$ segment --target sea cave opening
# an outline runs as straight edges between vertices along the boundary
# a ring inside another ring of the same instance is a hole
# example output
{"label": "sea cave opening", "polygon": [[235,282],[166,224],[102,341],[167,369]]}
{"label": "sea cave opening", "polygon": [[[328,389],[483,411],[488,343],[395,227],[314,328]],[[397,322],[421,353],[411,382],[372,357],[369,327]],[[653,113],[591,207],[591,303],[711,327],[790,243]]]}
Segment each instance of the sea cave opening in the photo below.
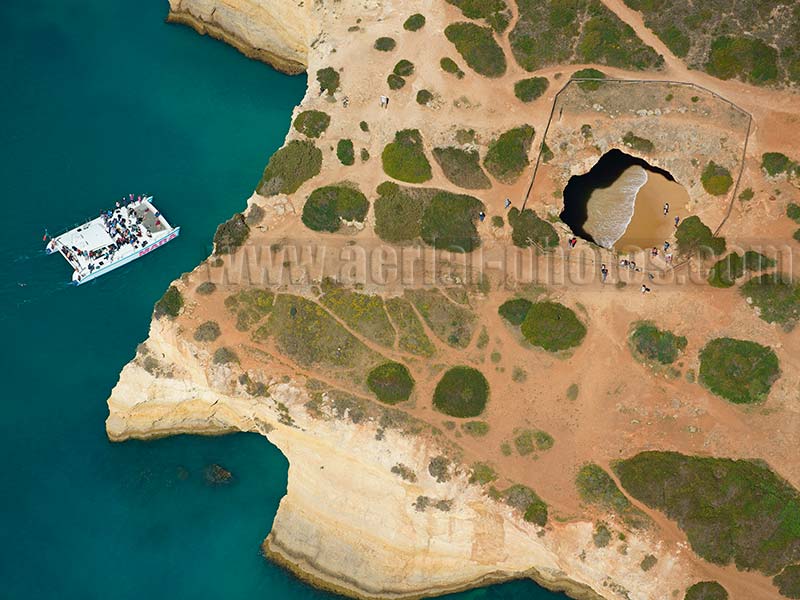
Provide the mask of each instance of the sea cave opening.
{"label": "sea cave opening", "polygon": [[564,204],[560,217],[576,236],[605,248],[623,251],[661,246],[673,233],[674,227],[688,203],[688,192],[668,171],[652,165],[640,158],[629,155],[617,149],[612,149],[604,154],[587,173],[571,177],[563,192]]}

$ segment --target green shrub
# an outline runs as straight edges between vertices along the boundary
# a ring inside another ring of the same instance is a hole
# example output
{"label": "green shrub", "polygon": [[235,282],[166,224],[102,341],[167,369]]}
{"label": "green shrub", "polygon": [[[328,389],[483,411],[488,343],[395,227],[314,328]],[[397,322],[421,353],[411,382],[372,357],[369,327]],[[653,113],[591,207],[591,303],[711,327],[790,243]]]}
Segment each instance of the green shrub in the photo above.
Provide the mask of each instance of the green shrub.
{"label": "green shrub", "polygon": [[503,217],[499,215],[494,215],[491,219],[491,223],[493,227],[497,228],[501,228],[505,225]]}
{"label": "green shrub", "polygon": [[742,276],[744,272],[744,263],[741,255],[735,253],[731,253],[714,264],[709,273],[708,282],[712,287],[725,288],[733,286],[736,279]]}
{"label": "green shrub", "polygon": [[439,411],[449,416],[462,418],[479,416],[484,410],[489,396],[489,384],[483,375],[476,369],[464,366],[450,368],[440,380],[435,389],[433,399],[433,406]]}
{"label": "green shrub", "polygon": [[206,321],[196,328],[193,336],[196,341],[203,342],[214,342],[221,334],[220,327],[216,321]]}
{"label": "green shrub", "polygon": [[728,169],[711,161],[710,161],[701,174],[701,182],[705,190],[710,194],[719,196],[727,193],[733,183],[732,177]]}
{"label": "green shrub", "polygon": [[174,285],[170,285],[162,297],[158,300],[154,306],[154,317],[159,319],[165,316],[172,318],[176,318],[180,313],[184,305],[184,300],[180,291]]}
{"label": "green shrub", "polygon": [[214,364],[220,364],[239,363],[239,359],[237,354],[232,350],[226,347],[219,347],[215,352],[212,359]]}
{"label": "green shrub", "polygon": [[[587,68],[576,71],[571,75],[571,79],[597,79],[601,80],[607,77],[603,72],[593,68]],[[594,91],[600,88],[602,81],[582,81],[577,84],[583,91]]]}
{"label": "green shrub", "polygon": [[520,211],[515,207],[508,212],[508,221],[512,228],[512,242],[519,247],[536,246],[543,249],[552,248],[558,245],[558,234],[552,224],[538,217],[532,209],[527,209]]}
{"label": "green shrub", "polygon": [[791,565],[784,568],[784,570],[773,578],[773,582],[783,596],[794,599],[800,598],[800,565]]}
{"label": "green shrub", "polygon": [[387,80],[388,87],[392,90],[397,90],[403,88],[406,82],[404,78],[393,73],[388,75]]}
{"label": "green shrub", "polygon": [[495,39],[491,28],[479,26],[473,23],[460,22],[448,25],[445,30],[445,36],[451,42],[470,68],[482,75],[492,78],[501,77],[506,71],[506,61],[503,51]]}
{"label": "green shrub", "polygon": [[640,564],[640,568],[644,571],[648,571],[657,564],[657,558],[651,554],[647,554],[643,559]]}
{"label": "green shrub", "polygon": [[740,201],[745,202],[749,201],[750,200],[754,197],[754,191],[750,188],[748,187],[741,192],[738,197]]}
{"label": "green shrub", "polygon": [[464,433],[473,437],[482,437],[488,434],[489,430],[489,424],[483,421],[471,421],[464,423],[462,423],[461,428]]}
{"label": "green shrub", "polygon": [[416,102],[421,105],[427,105],[432,99],[433,101],[434,96],[428,89],[422,89],[417,92],[416,98]]}
{"label": "green shrub", "polygon": [[425,207],[422,219],[420,235],[426,243],[436,248],[457,252],[471,252],[480,246],[480,240],[475,223],[484,207],[483,203],[478,199],[468,195],[462,195],[444,191],[437,191]]}
{"label": "green shrub", "polygon": [[779,175],[790,170],[793,165],[792,161],[785,154],[774,152],[762,154],[762,168],[768,175],[773,176]]}
{"label": "green shrub", "polygon": [[524,125],[502,133],[498,138],[490,143],[484,162],[484,166],[495,178],[504,183],[509,184],[514,183],[529,165],[528,155],[535,133],[534,128],[529,125]]}
{"label": "green shrub", "polygon": [[311,138],[318,138],[328,127],[330,123],[330,116],[325,112],[314,110],[307,110],[298,114],[293,123],[294,128],[299,132]]}
{"label": "green shrub", "polygon": [[491,183],[480,165],[480,158],[477,150],[467,150],[450,146],[452,147],[434,148],[433,156],[441,168],[444,175],[453,184],[466,189],[487,189],[491,187]]}
{"label": "green shrub", "polygon": [[541,145],[541,156],[542,162],[547,163],[554,158],[554,154],[547,144],[543,141]]}
{"label": "green shrub", "polygon": [[393,183],[387,182],[378,187],[379,196],[375,201],[375,233],[384,241],[394,243],[411,241],[419,237],[421,233],[424,204],[423,195],[414,189],[401,187]]}
{"label": "green shrub", "polygon": [[697,216],[693,215],[682,220],[677,228],[676,233],[677,248],[680,254],[687,256],[696,252],[702,256],[710,256],[719,255],[725,252],[726,246],[725,238],[721,237],[714,237],[710,229]]}
{"label": "green shrub", "polygon": [[396,43],[394,39],[390,37],[379,37],[374,44],[374,48],[377,50],[386,52],[391,51],[396,47]]}
{"label": "green shrub", "polygon": [[365,147],[360,150],[360,157],[362,162],[365,162],[369,160],[370,156],[368,151]]}
{"label": "green shrub", "polygon": [[743,261],[744,269],[748,271],[760,271],[774,267],[776,265],[776,261],[764,255],[752,250],[749,250],[744,253]]}
{"label": "green shrub", "polygon": [[663,511],[685,531],[692,549],[701,557],[715,564],[726,565],[733,560],[738,568],[746,570],[757,569],[767,574],[773,574],[797,560],[800,531],[800,493],[772,471],[763,461],[755,461],[680,455],[675,452],[646,451],[616,463],[614,468],[624,489],[631,495],[651,508]]}
{"label": "green shrub", "polygon": [[292,140],[271,156],[258,187],[259,194],[266,196],[272,196],[280,193],[289,194],[294,193],[304,182],[320,173],[322,162],[322,153],[311,140]]}
{"label": "green shrub", "polygon": [[590,8],[589,12],[591,16],[583,25],[582,32],[576,50],[577,62],[584,63],[598,63],[621,68],[650,69],[659,68],[663,63],[663,58],[639,39],[633,29],[609,10],[599,11],[594,11]]}
{"label": "green shrub", "polygon": [[401,59],[394,67],[393,72],[396,75],[403,77],[411,76],[414,72],[415,68],[413,63],[405,59]]}
{"label": "green shrub", "polygon": [[545,301],[534,303],[530,308],[521,326],[521,330],[525,338],[532,344],[552,352],[563,350],[577,346],[581,343],[586,333],[586,328],[578,319],[573,311],[560,303]]}
{"label": "green shrub", "polygon": [[316,77],[320,87],[320,93],[325,92],[330,96],[334,95],[340,84],[340,76],[338,72],[330,66],[317,71]]}
{"label": "green shrub", "polygon": [[787,217],[796,222],[796,223],[800,223],[800,205],[793,203],[789,203],[787,207],[786,212]]}
{"label": "green shrub", "polygon": [[622,140],[625,145],[643,153],[652,153],[655,149],[653,143],[648,139],[637,136],[630,131],[623,136]]}
{"label": "green shrub", "polygon": [[205,296],[211,294],[216,291],[217,287],[213,282],[209,281],[205,281],[197,286],[196,290],[195,290],[197,294]]}
{"label": "green shrub", "polygon": [[728,600],[729,596],[724,587],[715,581],[704,581],[693,584],[687,590],[683,600]]}
{"label": "green shrub", "polygon": [[649,322],[641,322],[633,330],[630,337],[631,345],[635,355],[646,361],[665,365],[674,363],[680,354],[687,346],[687,339],[682,336],[676,336],[672,332],[659,329]]}
{"label": "green shrub", "polygon": [[367,378],[367,385],[380,401],[389,404],[394,404],[408,400],[414,385],[414,381],[405,365],[395,362],[387,362],[371,370]]}
{"label": "green shrub", "polygon": [[709,73],[721,79],[728,79],[736,77],[757,84],[762,84],[778,79],[777,50],[758,39],[723,35],[716,38],[712,41],[706,69]]}
{"label": "green shrub", "polygon": [[464,77],[465,73],[460,69],[455,61],[448,57],[445,57],[440,60],[440,67],[446,72],[455,75],[458,79],[462,79]]}
{"label": "green shrub", "polygon": [[367,122],[362,120],[359,124],[361,131],[365,132],[369,132],[369,126]]}
{"label": "green shrub", "polygon": [[611,532],[606,525],[602,523],[597,523],[592,536],[594,545],[599,548],[607,547],[611,540]]}
{"label": "green shrub", "polygon": [[213,240],[215,255],[232,254],[237,249],[242,246],[249,236],[250,229],[241,213],[237,213],[227,221],[219,225],[216,230]]}
{"label": "green shrub", "polygon": [[547,506],[532,489],[521,484],[514,484],[499,494],[506,504],[518,510],[522,511],[524,520],[543,526],[546,524],[548,515]]}
{"label": "green shrub", "polygon": [[514,92],[516,97],[523,102],[531,102],[537,99],[548,89],[549,81],[547,77],[534,77],[523,79],[516,82],[514,86]]}
{"label": "green shrub", "polygon": [[241,331],[247,331],[252,326],[258,322],[271,311],[274,300],[274,294],[268,290],[258,289],[247,289],[231,295],[226,298],[224,304],[226,308],[232,313],[237,316],[236,328]]}
{"label": "green shrub", "polygon": [[428,473],[439,483],[443,483],[449,481],[452,477],[450,470],[451,462],[447,457],[441,455],[432,458],[428,466]]}
{"label": "green shrub", "polygon": [[356,221],[363,222],[369,207],[369,203],[364,195],[357,189],[340,185],[333,185],[315,189],[309,196],[303,208],[302,221],[309,228],[315,231],[337,232],[343,221]]}
{"label": "green shrub", "polygon": [[403,26],[405,30],[412,31],[417,31],[425,25],[426,21],[425,15],[418,13],[412,15],[404,22]]}
{"label": "green shrub", "polygon": [[776,273],[751,277],[740,289],[742,296],[751,300],[753,306],[758,308],[760,318],[769,323],[778,323],[788,330],[792,329],[800,317],[800,285],[792,281],[787,277]]}
{"label": "green shrub", "polygon": [[780,375],[778,359],[774,351],[770,348],[751,341],[728,338],[716,338],[707,343],[700,353],[699,381],[713,393],[737,404],[748,404],[765,400],[773,383]]}
{"label": "green shrub", "polygon": [[670,26],[665,29],[657,32],[658,36],[662,39],[667,46],[677,57],[682,58],[686,57],[690,48],[690,38],[681,30],[674,26]]}
{"label": "green shrub", "polygon": [[425,155],[421,133],[416,129],[399,130],[395,135],[394,142],[387,144],[382,153],[382,162],[384,171],[391,177],[398,180],[411,183],[420,183],[430,180],[432,176],[430,163]]}
{"label": "green shrub", "polygon": [[511,12],[504,0],[446,0],[451,4],[461,9],[463,15],[468,18],[477,20],[484,19],[497,33],[502,33],[508,25],[511,18]]}
{"label": "green shrub", "polygon": [[533,303],[526,299],[522,298],[515,298],[505,302],[498,308],[498,314],[514,326],[520,326],[523,322],[527,314]]}
{"label": "green shrub", "polygon": [[352,140],[348,139],[342,139],[338,141],[337,146],[336,153],[339,160],[343,165],[348,166],[353,165],[355,161],[354,150],[354,146]]}
{"label": "green shrub", "polygon": [[649,518],[641,511],[633,506],[626,496],[621,492],[610,475],[598,465],[589,463],[582,466],[575,479],[579,494],[582,500],[587,503],[599,506],[604,509],[616,513],[629,526],[635,528],[643,528],[649,524]]}

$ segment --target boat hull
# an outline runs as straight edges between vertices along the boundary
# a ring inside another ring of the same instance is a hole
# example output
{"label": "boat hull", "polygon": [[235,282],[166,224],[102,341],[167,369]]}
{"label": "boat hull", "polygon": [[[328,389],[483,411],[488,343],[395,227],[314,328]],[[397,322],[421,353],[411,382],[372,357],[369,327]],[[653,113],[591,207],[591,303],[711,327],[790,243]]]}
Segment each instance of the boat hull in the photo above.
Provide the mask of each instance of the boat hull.
{"label": "boat hull", "polygon": [[171,230],[157,240],[155,240],[142,249],[123,258],[94,271],[90,274],[78,279],[74,277],[71,283],[75,285],[81,285],[108,273],[116,269],[132,262],[146,255],[178,237],[180,233],[180,227],[176,227],[175,229]]}

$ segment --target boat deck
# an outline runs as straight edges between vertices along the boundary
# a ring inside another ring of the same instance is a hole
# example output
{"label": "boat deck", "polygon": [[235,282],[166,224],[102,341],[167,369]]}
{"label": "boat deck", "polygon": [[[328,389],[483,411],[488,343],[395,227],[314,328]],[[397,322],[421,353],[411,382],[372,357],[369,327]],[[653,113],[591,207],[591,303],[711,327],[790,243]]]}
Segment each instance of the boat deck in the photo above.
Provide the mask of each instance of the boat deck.
{"label": "boat deck", "polygon": [[150,201],[151,197],[134,200],[109,211],[105,211],[99,216],[84,224],[53,238],[47,248],[52,252],[59,252],[70,264],[74,270],[73,280],[79,281],[116,263],[126,262],[143,253],[151,245],[174,230]]}

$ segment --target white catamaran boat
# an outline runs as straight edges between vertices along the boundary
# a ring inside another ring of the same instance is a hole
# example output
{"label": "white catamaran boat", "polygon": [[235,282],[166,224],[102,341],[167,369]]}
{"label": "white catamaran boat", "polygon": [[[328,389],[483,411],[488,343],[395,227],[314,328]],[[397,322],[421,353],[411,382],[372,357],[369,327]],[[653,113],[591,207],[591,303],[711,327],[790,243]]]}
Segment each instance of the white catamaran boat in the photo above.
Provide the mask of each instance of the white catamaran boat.
{"label": "white catamaran boat", "polygon": [[98,217],[50,239],[46,247],[47,255],[58,251],[73,268],[72,283],[78,286],[137,259],[176,238],[180,232],[180,227],[172,227],[152,203],[152,196],[131,196],[117,203],[115,209],[102,212]]}

